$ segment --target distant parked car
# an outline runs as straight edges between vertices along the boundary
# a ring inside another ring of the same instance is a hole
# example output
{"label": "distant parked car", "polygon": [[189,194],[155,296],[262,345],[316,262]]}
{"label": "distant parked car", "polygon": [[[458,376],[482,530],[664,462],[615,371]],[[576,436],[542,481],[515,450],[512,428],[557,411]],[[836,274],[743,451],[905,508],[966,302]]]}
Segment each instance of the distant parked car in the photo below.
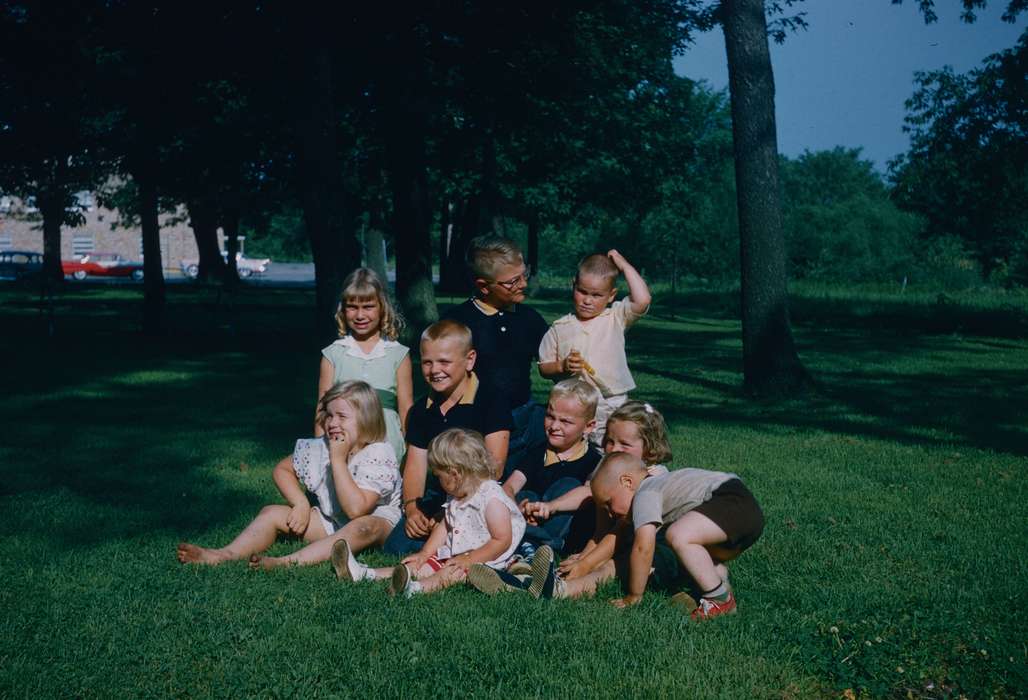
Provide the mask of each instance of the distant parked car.
{"label": "distant parked car", "polygon": [[143,263],[126,260],[117,254],[109,253],[91,253],[72,260],[62,260],[62,268],[65,275],[71,275],[74,279],[83,280],[90,276],[123,277],[130,277],[137,281],[143,279]]}
{"label": "distant parked car", "polygon": [[[271,261],[270,259],[253,259],[245,257],[242,253],[236,253],[236,260],[238,273],[241,278],[246,278],[256,274],[263,274],[266,270]],[[189,277],[195,279],[198,277],[199,271],[198,261],[194,259],[183,259],[180,264],[183,273]],[[222,256],[223,260],[227,263],[227,253],[223,251]]]}
{"label": "distant parked car", "polygon": [[40,275],[43,267],[43,255],[36,252],[7,250],[8,251],[0,251],[0,279],[11,279],[20,280]]}

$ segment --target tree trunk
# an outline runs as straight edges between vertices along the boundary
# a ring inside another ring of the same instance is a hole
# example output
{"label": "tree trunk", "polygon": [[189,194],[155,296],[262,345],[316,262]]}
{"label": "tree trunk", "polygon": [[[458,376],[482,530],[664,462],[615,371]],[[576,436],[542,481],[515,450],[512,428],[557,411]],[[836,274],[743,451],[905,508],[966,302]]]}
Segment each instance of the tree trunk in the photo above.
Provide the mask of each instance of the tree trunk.
{"label": "tree trunk", "polygon": [[46,283],[57,285],[63,283],[64,277],[61,264],[61,230],[64,217],[64,197],[59,194],[49,193],[39,193],[37,197],[37,204],[43,218],[43,233],[44,255],[43,278]]}
{"label": "tree trunk", "polygon": [[774,107],[774,87],[763,0],[724,0],[722,6],[729,75],[733,128],[734,154],[740,231],[742,331],[744,363],[744,388],[749,393],[758,395],[791,394],[805,387],[809,378],[796,353],[790,326],[787,298],[786,252],[782,229],[778,174],[778,159]]}
{"label": "tree trunk", "polygon": [[347,215],[336,137],[336,112],[334,104],[333,75],[330,51],[331,41],[321,40],[322,28],[312,27],[311,44],[306,48],[305,65],[307,76],[304,80],[296,127],[299,144],[299,164],[304,216],[315,268],[317,317],[316,332],[319,342],[327,344],[338,336],[334,318],[342,280],[348,272],[360,266],[360,251],[351,222]]}
{"label": "tree trunk", "polygon": [[533,276],[539,273],[539,221],[537,216],[530,215],[527,228],[527,253],[526,265]]}
{"label": "tree trunk", "polygon": [[430,221],[424,151],[425,143],[420,131],[412,138],[409,131],[406,138],[395,137],[392,174],[394,220],[393,227],[396,252],[396,282],[397,298],[407,321],[406,341],[412,342],[424,328],[439,319],[432,279],[432,253],[430,237]]}
{"label": "tree trunk", "polygon": [[380,228],[370,225],[365,229],[364,236],[364,242],[366,266],[374,271],[388,286],[388,277],[386,249],[384,237]]}
{"label": "tree trunk", "polygon": [[217,234],[217,220],[213,208],[207,203],[195,201],[188,204],[188,209],[191,225],[198,250],[198,280],[206,282],[217,280],[223,280],[226,272],[225,262],[221,257]]}
{"label": "tree trunk", "polygon": [[158,205],[157,187],[152,167],[154,164],[152,159],[147,162],[145,167],[137,169],[133,174],[138,187],[138,203],[142,234],[144,262],[144,283],[143,332],[148,335],[159,335],[164,329],[165,292],[159,234]]}
{"label": "tree trunk", "polygon": [[237,256],[239,249],[239,241],[238,237],[240,216],[239,209],[233,205],[229,205],[222,214],[222,229],[225,236],[226,267],[224,280],[227,286],[237,285],[239,278]]}

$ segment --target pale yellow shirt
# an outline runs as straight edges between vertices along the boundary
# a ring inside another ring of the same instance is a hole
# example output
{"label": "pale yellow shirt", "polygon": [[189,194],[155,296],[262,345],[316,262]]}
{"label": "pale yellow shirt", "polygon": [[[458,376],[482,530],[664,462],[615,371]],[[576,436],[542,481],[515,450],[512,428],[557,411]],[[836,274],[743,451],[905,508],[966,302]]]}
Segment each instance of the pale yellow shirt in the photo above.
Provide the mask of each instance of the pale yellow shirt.
{"label": "pale yellow shirt", "polygon": [[572,313],[555,320],[541,341],[539,349],[539,362],[563,361],[573,350],[577,350],[595,371],[595,375],[582,371],[582,378],[594,384],[605,398],[626,393],[637,387],[628,367],[625,349],[625,331],[642,315],[632,311],[630,299],[626,298],[615,302],[596,317],[585,322],[581,321]]}

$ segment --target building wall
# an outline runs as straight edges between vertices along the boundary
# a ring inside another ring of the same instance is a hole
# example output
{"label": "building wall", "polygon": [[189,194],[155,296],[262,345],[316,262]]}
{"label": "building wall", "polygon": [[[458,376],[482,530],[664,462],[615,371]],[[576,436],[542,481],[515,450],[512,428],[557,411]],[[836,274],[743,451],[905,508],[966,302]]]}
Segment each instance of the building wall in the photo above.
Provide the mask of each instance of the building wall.
{"label": "building wall", "polygon": [[[61,246],[61,258],[68,259],[91,252],[100,253],[117,253],[127,260],[138,261],[143,260],[141,231],[138,227],[123,228],[117,211],[95,206],[87,194],[79,198],[85,222],[79,227],[62,227]],[[38,212],[9,197],[2,197],[0,201],[0,250],[19,250],[43,252],[42,220]],[[181,274],[182,259],[195,260],[199,257],[197,247],[185,210],[159,217],[161,259],[166,275]],[[220,228],[218,232],[220,247],[224,250],[224,236]]]}

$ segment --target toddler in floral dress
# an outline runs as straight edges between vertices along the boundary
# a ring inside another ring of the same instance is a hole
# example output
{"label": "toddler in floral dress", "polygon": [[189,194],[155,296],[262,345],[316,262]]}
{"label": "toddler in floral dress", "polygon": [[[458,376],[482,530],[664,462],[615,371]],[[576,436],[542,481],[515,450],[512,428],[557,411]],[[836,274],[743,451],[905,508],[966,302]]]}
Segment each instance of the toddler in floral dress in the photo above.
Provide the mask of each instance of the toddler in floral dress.
{"label": "toddler in floral dress", "polygon": [[333,549],[333,563],[340,578],[351,580],[390,578],[389,593],[407,596],[432,592],[465,580],[469,566],[478,563],[499,569],[505,568],[525,531],[525,520],[517,505],[493,478],[492,462],[481,435],[474,431],[454,427],[432,439],[428,449],[429,466],[448,496],[443,518],[434,528],[420,551],[407,557],[393,569],[371,569],[358,563],[343,540]]}

